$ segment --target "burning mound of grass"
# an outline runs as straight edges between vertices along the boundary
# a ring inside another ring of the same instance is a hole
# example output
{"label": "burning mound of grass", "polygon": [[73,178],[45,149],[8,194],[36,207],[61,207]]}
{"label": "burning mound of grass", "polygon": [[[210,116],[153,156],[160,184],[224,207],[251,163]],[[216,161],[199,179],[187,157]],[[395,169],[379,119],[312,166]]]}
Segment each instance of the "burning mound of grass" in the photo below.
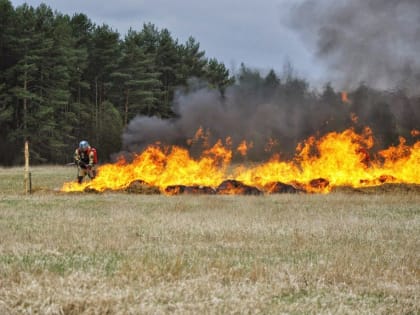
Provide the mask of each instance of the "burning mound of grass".
{"label": "burning mound of grass", "polygon": [[[253,195],[276,194],[318,193],[326,192],[337,193],[355,193],[372,194],[395,193],[420,193],[420,184],[388,183],[385,182],[377,185],[368,185],[367,182],[365,187],[339,186],[332,186],[329,181],[323,178],[318,178],[310,181],[307,185],[297,182],[288,183],[278,182],[271,182],[257,187],[249,185],[237,180],[231,179],[225,180],[216,187],[200,185],[170,185],[166,187],[160,187],[152,185],[142,180],[133,180],[127,187],[113,190],[107,189],[100,191],[89,185],[76,191],[78,193],[90,193],[117,192],[136,194],[143,194],[147,195],[154,194],[177,195]],[[46,190],[35,188],[31,192],[43,192]]]}
{"label": "burning mound of grass", "polygon": [[233,194],[238,195],[259,195],[263,194],[263,192],[257,188],[252,186],[246,185],[239,181],[235,180],[225,180],[217,187],[216,192],[218,194],[225,195],[229,195]]}
{"label": "burning mound of grass", "polygon": [[195,185],[191,186],[181,185],[172,185],[165,188],[165,193],[169,195],[190,194],[194,195],[201,194],[215,194],[216,192],[212,187]]}

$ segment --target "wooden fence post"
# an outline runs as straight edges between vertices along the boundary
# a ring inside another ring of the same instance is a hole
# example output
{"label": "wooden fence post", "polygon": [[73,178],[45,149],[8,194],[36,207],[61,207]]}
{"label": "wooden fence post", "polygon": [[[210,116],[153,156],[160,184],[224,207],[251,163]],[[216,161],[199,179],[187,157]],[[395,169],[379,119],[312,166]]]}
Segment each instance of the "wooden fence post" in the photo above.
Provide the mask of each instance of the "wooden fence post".
{"label": "wooden fence post", "polygon": [[32,185],[31,182],[31,174],[29,168],[29,144],[27,140],[25,142],[24,152],[25,158],[24,178],[25,194],[30,194],[31,192]]}

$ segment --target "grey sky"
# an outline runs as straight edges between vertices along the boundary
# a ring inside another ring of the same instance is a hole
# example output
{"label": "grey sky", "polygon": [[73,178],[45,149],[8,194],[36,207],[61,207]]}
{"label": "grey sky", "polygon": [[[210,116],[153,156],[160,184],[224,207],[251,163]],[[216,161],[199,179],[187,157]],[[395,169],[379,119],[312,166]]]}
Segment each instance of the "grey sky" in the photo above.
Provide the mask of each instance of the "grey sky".
{"label": "grey sky", "polygon": [[208,1],[186,0],[124,0],[114,1],[92,0],[10,0],[15,7],[25,3],[35,7],[44,2],[53,9],[65,14],[84,13],[97,24],[106,23],[123,36],[131,26],[134,30],[141,30],[144,23],[150,22],[156,25],[159,29],[166,28],[170,31],[173,37],[184,43],[189,36],[193,36],[200,44],[201,48],[209,58],[215,58],[222,62],[231,70],[237,70],[243,61],[246,66],[264,71],[273,68],[278,74],[282,74],[284,63],[290,62],[298,74],[314,82],[320,78],[323,72],[321,66],[314,60],[313,53],[302,43],[298,34],[285,25],[291,7],[302,0],[216,0]]}

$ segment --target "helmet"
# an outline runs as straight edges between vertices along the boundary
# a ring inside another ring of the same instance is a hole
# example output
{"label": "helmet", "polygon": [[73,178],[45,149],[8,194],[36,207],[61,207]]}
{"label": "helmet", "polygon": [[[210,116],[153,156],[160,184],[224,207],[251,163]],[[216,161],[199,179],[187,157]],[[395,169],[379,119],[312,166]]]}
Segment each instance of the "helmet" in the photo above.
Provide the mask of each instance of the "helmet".
{"label": "helmet", "polygon": [[80,142],[79,145],[79,149],[84,150],[82,151],[86,151],[88,149],[89,145],[89,143],[85,140],[84,140]]}

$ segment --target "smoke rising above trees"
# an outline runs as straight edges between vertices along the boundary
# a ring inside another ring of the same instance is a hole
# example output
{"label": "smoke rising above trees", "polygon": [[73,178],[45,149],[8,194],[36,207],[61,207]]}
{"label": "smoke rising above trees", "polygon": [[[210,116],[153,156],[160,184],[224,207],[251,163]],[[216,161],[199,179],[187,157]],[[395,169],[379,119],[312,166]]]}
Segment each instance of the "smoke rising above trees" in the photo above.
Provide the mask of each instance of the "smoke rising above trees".
{"label": "smoke rising above trees", "polygon": [[[329,132],[353,128],[360,133],[367,126],[371,127],[377,143],[375,150],[398,144],[399,136],[410,138],[410,131],[418,127],[420,116],[419,107],[420,101],[419,97],[409,97],[402,91],[394,92],[378,90],[362,84],[353,90],[348,91],[348,100],[342,100],[340,91],[335,91],[331,84],[326,84],[321,91],[312,90],[305,80],[287,73],[279,77],[272,71],[265,76],[243,66],[237,76],[237,82],[228,88],[223,96],[217,91],[208,89],[206,84],[197,84],[196,89],[187,91],[179,90],[174,101],[174,110],[177,118],[165,120],[154,117],[138,116],[131,121],[124,132],[123,141],[125,150],[131,152],[140,152],[147,146],[156,142],[187,147],[193,152],[198,148],[191,145],[191,140],[201,127],[207,134],[206,144],[213,144],[219,139],[230,139],[234,149],[244,140],[251,145],[246,158],[256,160],[266,159],[276,153],[284,157],[290,157],[294,154],[297,144],[312,135],[321,136]],[[238,151],[237,158],[242,158]]]}
{"label": "smoke rising above trees", "polygon": [[[163,121],[138,116],[130,123],[123,137],[123,142],[128,150],[142,148],[156,140],[165,140],[172,144],[184,145],[199,127],[208,129],[213,139],[232,137],[234,146],[245,140],[254,143],[249,156],[256,158],[267,157],[266,144],[276,138],[277,149],[284,154],[293,154],[296,144],[310,136],[352,127],[360,131],[367,126],[371,127],[377,141],[376,149],[398,143],[398,136],[410,137],[410,131],[420,126],[420,54],[420,2],[416,0],[393,1],[389,0],[322,1],[306,0],[292,7],[287,24],[299,34],[309,47],[314,47],[318,61],[327,65],[330,80],[321,91],[312,90],[306,80],[295,75],[291,68],[279,76],[273,70],[266,76],[243,65],[236,75],[237,83],[228,88],[224,98],[214,91],[203,88],[185,93],[179,92],[175,100],[175,109],[178,119]],[[340,96],[340,90],[346,90],[349,100],[343,102]]]}

